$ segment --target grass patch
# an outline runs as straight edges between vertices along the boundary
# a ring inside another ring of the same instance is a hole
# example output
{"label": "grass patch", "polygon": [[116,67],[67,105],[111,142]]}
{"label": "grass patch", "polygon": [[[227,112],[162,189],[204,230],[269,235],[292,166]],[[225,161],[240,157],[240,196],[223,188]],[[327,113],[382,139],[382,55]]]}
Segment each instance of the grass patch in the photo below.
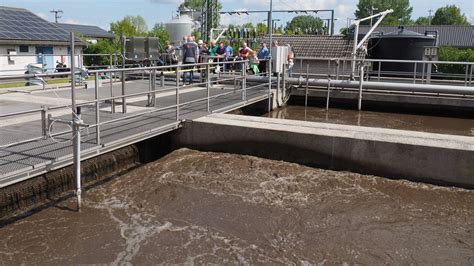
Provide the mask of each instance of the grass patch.
{"label": "grass patch", "polygon": [[[19,82],[0,83],[0,89],[9,89],[22,87],[26,87],[26,81],[17,81]],[[61,79],[48,79],[46,85],[59,84],[68,84],[70,83],[70,79],[65,78]],[[91,76],[92,77],[89,77],[85,80],[92,80],[95,78]]]}

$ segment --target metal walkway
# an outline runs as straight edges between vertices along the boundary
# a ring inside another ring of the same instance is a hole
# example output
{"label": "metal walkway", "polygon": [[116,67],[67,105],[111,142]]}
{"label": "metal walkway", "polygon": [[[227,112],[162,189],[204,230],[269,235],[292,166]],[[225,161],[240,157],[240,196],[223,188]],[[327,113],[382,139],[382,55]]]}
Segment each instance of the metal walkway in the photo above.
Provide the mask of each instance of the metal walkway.
{"label": "metal walkway", "polygon": [[[260,85],[247,88],[245,80],[237,85],[225,85],[216,81],[209,85],[202,83],[195,86],[177,87],[175,82],[164,82],[158,90],[150,85],[155,79],[126,82],[128,98],[126,99],[127,113],[122,113],[121,97],[115,96],[115,112],[112,112],[111,100],[100,100],[115,95],[120,95],[121,83],[102,84],[96,93],[94,89],[76,89],[78,104],[85,103],[82,109],[82,121],[91,126],[82,130],[81,147],[82,160],[90,158],[179,128],[182,121],[195,119],[213,113],[222,113],[236,109],[264,100],[269,100],[268,85],[264,86]],[[54,138],[41,137],[47,127],[42,126],[41,112],[32,113],[25,110],[47,106],[54,119],[71,120],[71,109],[53,109],[59,104],[70,102],[70,89],[39,91],[29,94],[20,92],[0,95],[0,102],[4,107],[10,104],[17,115],[7,116],[0,116],[0,188],[4,187],[59,168],[72,164],[73,158],[72,145],[70,128],[66,125],[57,123],[51,127]],[[153,92],[156,96],[156,103],[150,107],[150,88],[154,88]],[[232,78],[235,80],[242,79],[245,75]]]}

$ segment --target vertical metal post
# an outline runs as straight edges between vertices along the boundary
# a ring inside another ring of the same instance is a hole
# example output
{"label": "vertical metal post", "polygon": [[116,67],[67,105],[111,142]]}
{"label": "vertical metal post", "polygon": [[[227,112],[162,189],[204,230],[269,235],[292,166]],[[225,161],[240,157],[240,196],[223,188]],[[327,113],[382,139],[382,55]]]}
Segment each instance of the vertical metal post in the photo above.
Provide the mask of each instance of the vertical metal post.
{"label": "vertical metal post", "polygon": [[382,62],[379,61],[378,64],[378,81],[380,81],[381,73],[381,66]]}
{"label": "vertical metal post", "polygon": [[285,95],[286,89],[286,83],[285,85],[286,79],[286,67],[287,66],[283,67],[282,74],[282,86],[281,95],[282,101],[282,106],[284,103],[284,101],[282,100],[286,99],[286,93]]}
{"label": "vertical metal post", "polygon": [[331,10],[331,36],[335,35],[334,34],[334,26],[335,28],[334,22],[335,18],[334,20],[334,10],[335,9]]}
{"label": "vertical metal post", "polygon": [[331,80],[332,79],[328,78],[327,91],[326,107],[326,111],[327,110],[329,109],[330,93],[330,86]]}
{"label": "vertical metal post", "polygon": [[336,67],[337,65],[336,72],[336,80],[339,80],[340,70],[340,61],[338,58],[336,61]]}
{"label": "vertical metal post", "polygon": [[122,34],[121,38],[122,56],[122,67],[121,76],[122,94],[122,103],[122,111],[123,113],[127,113],[126,99],[125,95],[126,95],[125,73],[125,47],[126,37]]}
{"label": "vertical metal post", "polygon": [[165,85],[165,78],[163,70],[160,75],[160,86],[163,88]]}
{"label": "vertical metal post", "polygon": [[307,63],[306,76],[306,80],[305,97],[305,107],[309,106],[308,105],[308,95],[309,79],[309,63]]}
{"label": "vertical metal post", "polygon": [[[43,54],[41,54],[42,58],[42,67],[43,71],[47,72],[45,61],[45,55]],[[42,87],[44,91],[46,88],[46,83],[45,78],[47,77],[43,77]]]}
{"label": "vertical metal post", "polygon": [[473,70],[474,66],[472,63],[470,66],[470,73],[469,82],[469,86],[471,86],[472,82]]}
{"label": "vertical metal post", "polygon": [[179,107],[180,103],[179,94],[179,80],[180,68],[178,65],[176,68],[176,121],[179,121],[179,114],[180,116]]}
{"label": "vertical metal post", "polygon": [[414,71],[413,80],[413,84],[416,84],[417,74],[417,64],[415,61],[414,66]]}
{"label": "vertical metal post", "polygon": [[273,25],[272,21],[273,4],[273,0],[270,0],[270,9],[268,15],[268,22],[269,28],[268,26],[269,38],[269,42],[270,48],[269,52],[269,57],[268,75],[269,79],[268,98],[268,112],[271,112],[272,106],[272,91],[271,93],[272,85],[272,64],[271,59],[272,61],[273,39]]}
{"label": "vertical metal post", "polygon": [[80,107],[76,108],[75,91],[75,39],[74,32],[71,32],[70,34],[71,64],[71,91],[72,109],[73,133],[72,131],[73,139],[73,160],[75,172],[76,184],[77,210],[80,211],[81,205],[81,162],[80,155],[81,151],[80,144],[80,132],[78,123],[79,123],[81,118],[80,113]]}
{"label": "vertical metal post", "polygon": [[[114,72],[110,72],[110,97],[112,98],[114,97],[113,88],[113,84],[115,76],[115,74]],[[115,99],[111,99],[111,113],[115,113]],[[109,57],[110,62],[109,63],[110,69],[113,69],[113,55],[110,55],[110,59]]]}
{"label": "vertical metal post", "polygon": [[206,81],[207,99],[207,112],[210,113],[210,88],[211,84],[210,73],[210,66],[208,63],[206,66]]}
{"label": "vertical metal post", "polygon": [[469,67],[469,64],[466,64],[465,79],[465,86],[469,85],[468,84]]}
{"label": "vertical metal post", "polygon": [[359,31],[359,22],[356,22],[355,25],[356,26],[355,29],[353,44],[352,58],[352,62],[351,64],[352,68],[351,75],[351,79],[354,79],[355,77],[356,66],[357,54],[358,37]]}
{"label": "vertical metal post", "polygon": [[364,78],[364,67],[365,66],[361,65],[360,70],[360,74],[359,89],[358,106],[358,110],[361,111],[362,105],[362,93]]}
{"label": "vertical metal post", "polygon": [[[277,85],[275,97],[276,99],[276,107],[278,108],[280,104],[279,105],[280,99],[280,91],[281,77],[281,73],[277,72],[276,75],[277,73]],[[287,67],[284,64],[283,68]]]}
{"label": "vertical metal post", "polygon": [[101,145],[100,138],[100,111],[99,92],[99,75],[97,71],[95,74],[95,109],[96,115],[95,119],[96,127],[96,143],[98,146]]}
{"label": "vertical metal post", "polygon": [[423,67],[422,72],[422,80],[421,78],[422,84],[424,84],[425,74],[425,63],[423,63],[422,66]]}
{"label": "vertical metal post", "polygon": [[49,125],[48,115],[48,107],[43,105],[44,106],[41,106],[42,109],[41,112],[42,132],[42,136],[46,139],[48,134],[47,135]]}
{"label": "vertical metal post", "polygon": [[157,73],[156,68],[154,68],[152,74],[153,83],[151,84],[153,84],[152,89],[153,87],[153,107],[156,107],[157,102],[156,89],[156,78],[157,74],[155,73]]}

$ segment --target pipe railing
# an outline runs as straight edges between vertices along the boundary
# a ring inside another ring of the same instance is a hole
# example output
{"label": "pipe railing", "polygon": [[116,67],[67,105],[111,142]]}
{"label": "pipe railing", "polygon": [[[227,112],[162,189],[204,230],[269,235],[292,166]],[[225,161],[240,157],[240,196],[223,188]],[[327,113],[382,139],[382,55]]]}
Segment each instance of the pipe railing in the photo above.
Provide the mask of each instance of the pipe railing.
{"label": "pipe railing", "polygon": [[[161,83],[162,89],[156,89],[157,75],[163,76],[166,72],[171,72],[176,74],[178,79],[181,72],[182,65],[173,65],[171,66],[162,66],[142,67],[122,69],[106,69],[89,71],[88,73],[94,75],[95,85],[95,99],[75,104],[76,107],[87,106],[95,106],[95,123],[89,123],[89,127],[96,127],[96,142],[100,146],[100,127],[106,125],[142,116],[148,114],[166,110],[176,109],[177,113],[176,121],[179,121],[179,109],[187,105],[199,102],[207,101],[208,111],[211,112],[209,107],[211,100],[237,93],[242,93],[242,100],[246,102],[246,91],[259,88],[262,86],[255,86],[247,88],[244,84],[240,89],[234,89],[230,92],[220,93],[216,95],[210,95],[209,91],[212,84],[221,82],[236,81],[243,81],[246,77],[239,71],[234,73],[234,77],[230,78],[226,76],[221,78],[215,74],[216,79],[211,79],[210,72],[206,76],[207,81],[192,84],[196,86],[206,85],[207,93],[207,97],[205,97],[184,102],[179,102],[179,96],[182,87],[178,82],[175,87],[165,88]],[[100,104],[109,103],[113,109],[112,103],[118,99],[142,97],[146,95],[156,97],[158,93],[175,90],[177,100],[176,104],[150,110],[106,121],[100,121]],[[124,75],[130,72],[135,72],[137,71],[150,72],[150,90],[136,93],[127,93],[123,95],[100,97],[98,92],[99,84],[98,80],[99,74],[108,73],[120,73]],[[63,109],[68,109],[72,106],[68,104],[33,109],[5,114],[0,114],[0,118],[5,118],[40,113],[42,118],[47,118],[49,113]],[[186,67],[191,67],[209,70],[217,65],[228,64],[238,65],[241,67],[246,65],[247,61],[243,60],[239,61],[200,63],[186,65]],[[46,73],[34,75],[15,75],[14,78],[23,77],[47,77],[61,75],[66,75],[71,76],[71,72],[64,72],[62,73]],[[48,136],[43,136],[15,142],[1,146],[0,148],[5,148],[43,139]],[[72,131],[66,131],[57,133],[48,132],[52,136],[58,136],[70,133]],[[50,121],[47,122],[43,121],[43,127],[49,125]],[[0,77],[0,81],[11,77]],[[44,127],[41,131],[45,132],[47,131]],[[171,71],[168,69],[175,69]],[[151,84],[152,80],[154,84]]]}

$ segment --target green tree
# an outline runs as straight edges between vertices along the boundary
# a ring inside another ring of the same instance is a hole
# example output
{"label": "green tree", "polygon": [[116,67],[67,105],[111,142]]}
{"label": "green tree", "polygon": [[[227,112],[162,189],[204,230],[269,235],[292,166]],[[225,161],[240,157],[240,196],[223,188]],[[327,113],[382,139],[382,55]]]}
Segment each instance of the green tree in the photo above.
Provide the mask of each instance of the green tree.
{"label": "green tree", "polygon": [[322,30],[324,25],[323,21],[319,18],[308,15],[300,15],[302,16],[297,16],[293,18],[290,22],[287,22],[287,24],[284,30],[287,34],[295,34],[296,32],[300,32],[312,34],[323,31]]}
{"label": "green tree", "polygon": [[[439,61],[447,61],[468,62],[474,62],[474,49],[459,49],[447,46],[444,46],[439,48]],[[448,73],[465,74],[467,65],[454,65],[440,64],[439,67],[440,72]]]}
{"label": "green tree", "polygon": [[110,31],[114,33],[116,37],[117,38],[121,38],[119,37],[123,34],[126,36],[146,36],[148,35],[146,22],[145,21],[142,16],[126,16],[125,18],[121,20],[116,22],[112,22],[110,25]]}
{"label": "green tree", "polygon": [[267,34],[268,30],[268,28],[267,24],[263,23],[258,23],[256,26],[256,31],[258,36],[262,36],[266,34]]}
{"label": "green tree", "polygon": [[[93,44],[89,44],[83,51],[84,54],[114,54],[116,51],[116,47],[111,40],[99,40],[97,43]],[[94,65],[108,65],[110,64],[109,60],[109,56],[85,56],[84,58],[85,64],[89,66]]]}
{"label": "green tree", "polygon": [[417,18],[414,22],[415,25],[430,25],[431,23],[431,19],[428,17],[421,17]]}
{"label": "green tree", "polygon": [[135,28],[138,34],[145,34],[148,30],[148,28],[145,19],[141,16],[137,15],[139,16],[128,16],[124,18],[127,19],[128,19]]}
{"label": "green tree", "polygon": [[163,48],[164,47],[167,40],[169,40],[169,35],[165,28],[164,24],[158,23],[156,23],[152,29],[148,34],[149,37],[155,37],[159,38],[160,42]]}
{"label": "green tree", "polygon": [[434,16],[432,21],[432,25],[470,25],[465,15],[461,13],[461,9],[454,5],[447,5],[447,6],[437,9]]}
{"label": "green tree", "polygon": [[[394,12],[386,16],[384,20],[381,23],[381,25],[393,25],[395,26],[403,24],[409,24],[411,16],[413,9],[410,5],[409,0],[359,0],[355,13],[356,19],[361,19],[369,16],[376,13],[384,11],[388,9],[393,9]],[[361,23],[361,24],[368,25],[370,24],[370,20],[368,20]]]}

